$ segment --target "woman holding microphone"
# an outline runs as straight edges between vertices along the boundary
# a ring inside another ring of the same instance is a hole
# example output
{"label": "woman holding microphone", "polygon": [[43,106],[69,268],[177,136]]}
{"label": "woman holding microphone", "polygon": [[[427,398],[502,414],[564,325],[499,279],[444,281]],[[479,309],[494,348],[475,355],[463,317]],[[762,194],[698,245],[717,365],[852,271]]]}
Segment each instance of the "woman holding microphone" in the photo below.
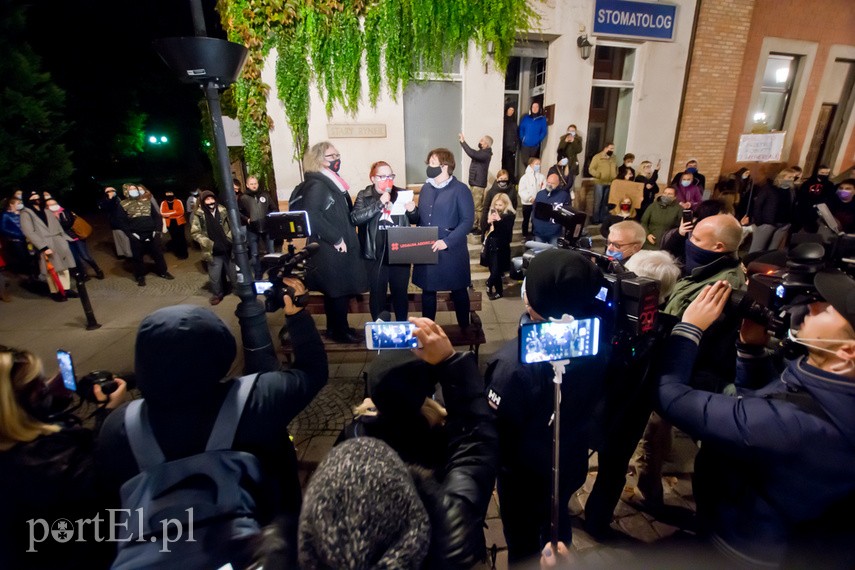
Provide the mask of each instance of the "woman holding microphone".
{"label": "woman holding microphone", "polygon": [[[370,174],[371,184],[358,193],[353,210],[350,215],[352,224],[359,227],[358,236],[362,257],[365,262],[370,294],[369,303],[372,319],[376,320],[379,314],[386,309],[387,288],[391,291],[392,305],[397,321],[406,321],[408,310],[407,290],[410,276],[410,265],[388,263],[387,228],[409,226],[406,214],[392,215],[392,208],[399,196],[400,188],[394,186],[395,175],[390,165],[382,160],[371,165]],[[415,203],[411,201],[406,204],[407,211],[415,210]]]}

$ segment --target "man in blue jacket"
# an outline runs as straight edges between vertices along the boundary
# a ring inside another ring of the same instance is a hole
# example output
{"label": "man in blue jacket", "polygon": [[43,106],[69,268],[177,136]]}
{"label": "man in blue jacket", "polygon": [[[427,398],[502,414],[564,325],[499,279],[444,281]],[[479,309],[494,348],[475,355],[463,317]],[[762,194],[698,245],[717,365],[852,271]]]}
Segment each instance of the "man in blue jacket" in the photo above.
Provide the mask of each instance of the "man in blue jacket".
{"label": "man in blue jacket", "polygon": [[530,113],[525,115],[521,120],[519,126],[519,134],[521,147],[519,153],[523,165],[527,165],[530,157],[540,157],[540,146],[547,134],[547,118],[542,114],[539,102],[533,101],[530,107]]}
{"label": "man in blue jacket", "polygon": [[[535,200],[535,204],[540,202],[549,204],[554,207],[555,204],[562,205],[566,205],[570,198],[568,191],[560,186],[560,180],[558,174],[554,173],[547,176],[545,188],[537,193]],[[558,240],[562,233],[562,226],[549,220],[542,220],[535,217],[533,221],[533,226],[534,236],[536,241],[553,245],[557,245]]]}
{"label": "man in blue jacket", "polygon": [[754,565],[803,567],[807,564],[823,567],[852,567],[855,554],[855,525],[850,521],[855,487],[855,281],[841,272],[829,271],[818,273],[814,284],[824,301],[813,302],[798,329],[789,331],[790,342],[805,350],[806,354],[788,362],[782,374],[775,370],[766,349],[766,327],[744,321],[739,333],[737,378],[738,397],[693,389],[688,385],[702,333],[720,316],[730,294],[730,286],[723,280],[707,286],[684,312],[682,322],[673,328],[659,380],[658,405],[664,417],[702,443],[695,465],[694,490],[700,520],[713,542],[727,557]]}

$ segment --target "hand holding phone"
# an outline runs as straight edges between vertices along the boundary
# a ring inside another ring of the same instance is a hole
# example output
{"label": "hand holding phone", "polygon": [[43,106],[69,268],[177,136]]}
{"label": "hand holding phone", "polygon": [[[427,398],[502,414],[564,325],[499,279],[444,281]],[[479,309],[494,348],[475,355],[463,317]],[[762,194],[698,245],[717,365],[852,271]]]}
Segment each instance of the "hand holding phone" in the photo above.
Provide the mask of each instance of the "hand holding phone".
{"label": "hand holding phone", "polygon": [[683,209],[682,214],[682,222],[685,223],[691,223],[693,220],[693,211],[690,209]]}
{"label": "hand holding phone", "polygon": [[415,324],[405,321],[395,321],[391,322],[369,322],[365,323],[365,329],[366,347],[370,350],[403,349],[413,349],[418,347],[418,341],[413,334],[415,328]]}

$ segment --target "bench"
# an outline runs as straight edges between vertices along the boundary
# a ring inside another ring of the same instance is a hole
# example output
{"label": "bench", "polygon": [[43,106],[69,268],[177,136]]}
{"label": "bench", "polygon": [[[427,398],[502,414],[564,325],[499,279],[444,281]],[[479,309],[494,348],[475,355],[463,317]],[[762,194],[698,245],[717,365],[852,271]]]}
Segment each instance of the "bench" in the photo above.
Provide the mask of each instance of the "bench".
{"label": "bench", "polygon": [[[472,324],[464,332],[458,324],[448,325],[441,325],[453,346],[467,346],[478,358],[479,348],[486,340],[480,318],[476,312],[482,309],[482,293],[469,288],[470,306],[470,320]],[[362,339],[356,343],[340,343],[332,341],[321,332],[321,336],[326,353],[366,350],[363,327],[358,327],[356,333]],[[366,322],[370,320],[370,310],[367,293],[350,299],[349,314],[364,314]],[[323,295],[312,292],[305,310],[314,315],[325,315]],[[437,292],[437,312],[454,312],[454,305],[449,292]],[[292,362],[293,348],[285,327],[280,330],[281,350],[289,364]],[[421,293],[408,293],[410,315],[420,315],[422,310]]]}

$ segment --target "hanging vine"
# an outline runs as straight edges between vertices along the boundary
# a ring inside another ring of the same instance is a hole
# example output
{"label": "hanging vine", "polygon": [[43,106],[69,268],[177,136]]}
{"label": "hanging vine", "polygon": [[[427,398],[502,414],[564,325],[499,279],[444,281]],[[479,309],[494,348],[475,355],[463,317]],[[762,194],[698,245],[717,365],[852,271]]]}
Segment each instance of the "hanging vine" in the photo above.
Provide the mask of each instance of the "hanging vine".
{"label": "hanging vine", "polygon": [[384,81],[388,92],[394,100],[419,73],[443,73],[443,65],[459,55],[466,56],[469,41],[475,41],[485,55],[490,43],[497,67],[503,69],[506,65],[518,30],[530,29],[538,17],[525,0],[305,0],[218,0],[217,7],[230,41],[245,45],[249,52],[241,77],[233,89],[244,143],[245,157],[251,172],[265,172],[271,164],[269,131],[274,127],[266,112],[266,104],[269,88],[261,79],[262,66],[271,48],[277,49],[276,87],[285,109],[297,156],[301,156],[308,145],[309,93],[311,80],[315,80],[329,116],[337,103],[350,114],[357,114],[362,96],[362,70],[364,65],[367,78],[367,102],[376,106]]}

